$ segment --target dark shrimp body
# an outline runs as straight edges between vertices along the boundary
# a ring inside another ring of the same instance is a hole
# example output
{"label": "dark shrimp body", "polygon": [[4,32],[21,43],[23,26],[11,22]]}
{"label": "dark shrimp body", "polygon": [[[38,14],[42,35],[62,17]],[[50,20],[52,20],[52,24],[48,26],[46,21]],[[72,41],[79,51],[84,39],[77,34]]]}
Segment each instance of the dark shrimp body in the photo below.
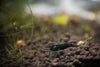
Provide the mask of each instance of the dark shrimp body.
{"label": "dark shrimp body", "polygon": [[64,49],[70,47],[76,47],[76,45],[72,45],[71,43],[54,43],[56,44],[51,44],[48,48],[53,51]]}

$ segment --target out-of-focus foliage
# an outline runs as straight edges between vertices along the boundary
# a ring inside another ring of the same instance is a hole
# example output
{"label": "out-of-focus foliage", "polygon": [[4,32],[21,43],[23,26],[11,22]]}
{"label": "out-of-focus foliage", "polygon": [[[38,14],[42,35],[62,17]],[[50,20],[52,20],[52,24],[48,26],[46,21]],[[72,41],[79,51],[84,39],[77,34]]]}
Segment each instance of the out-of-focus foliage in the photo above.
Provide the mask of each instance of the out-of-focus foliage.
{"label": "out-of-focus foliage", "polygon": [[9,45],[9,46],[5,48],[5,49],[7,53],[9,57],[10,55],[10,58],[8,59],[13,58],[17,58],[19,53],[18,50],[17,45]]}
{"label": "out-of-focus foliage", "polygon": [[67,24],[68,22],[68,17],[62,14],[60,15],[55,15],[53,16],[53,20],[55,23],[62,24]]}
{"label": "out-of-focus foliage", "polygon": [[24,9],[23,4],[24,6],[23,0],[0,0],[0,40],[2,40],[2,38],[6,40],[8,39],[9,40],[8,38],[12,38],[13,41],[13,37],[17,36],[16,35],[16,31],[17,32],[21,30],[21,27],[24,23],[24,14],[23,16],[24,12]]}
{"label": "out-of-focus foliage", "polygon": [[88,23],[84,23],[82,26],[83,31],[88,32],[92,31],[91,30],[90,24],[87,22]]}
{"label": "out-of-focus foliage", "polygon": [[[0,22],[0,27],[3,32],[7,32],[7,29],[8,31],[10,27],[16,27],[13,25],[17,25],[18,27],[17,23],[20,23],[20,24],[18,25],[23,24],[19,22],[22,22],[23,20],[23,15],[22,15],[24,12],[22,6],[22,4],[20,0],[16,0],[10,1],[6,0],[2,0],[1,2],[0,11],[0,17],[1,19],[0,20],[1,24]],[[4,25],[4,26],[3,27],[3,25]]]}

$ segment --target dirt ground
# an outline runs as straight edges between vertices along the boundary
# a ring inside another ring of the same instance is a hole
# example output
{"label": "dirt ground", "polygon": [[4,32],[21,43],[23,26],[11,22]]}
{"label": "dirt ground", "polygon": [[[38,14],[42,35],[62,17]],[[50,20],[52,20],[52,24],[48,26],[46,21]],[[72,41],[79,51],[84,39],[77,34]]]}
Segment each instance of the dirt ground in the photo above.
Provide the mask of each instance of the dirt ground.
{"label": "dirt ground", "polygon": [[[28,51],[31,51],[38,50],[32,53],[32,52],[29,53],[25,56],[24,57],[21,61],[17,59],[13,59],[12,61],[9,61],[3,64],[2,65],[2,61],[1,64],[2,66],[7,67],[92,67],[90,66],[96,67],[100,67],[100,44],[96,43],[92,41],[86,46],[82,45],[77,47],[69,47],[65,49],[61,50],[53,51],[49,51],[51,50],[46,49],[46,47],[53,43],[66,42],[72,43],[73,45],[77,45],[75,44],[79,41],[71,38],[70,40],[68,37],[68,35],[64,35],[64,37],[53,39],[48,39],[40,40],[32,41],[28,43],[29,48],[26,47],[28,46],[24,47],[24,49],[28,49]],[[41,41],[41,45],[40,43]]]}

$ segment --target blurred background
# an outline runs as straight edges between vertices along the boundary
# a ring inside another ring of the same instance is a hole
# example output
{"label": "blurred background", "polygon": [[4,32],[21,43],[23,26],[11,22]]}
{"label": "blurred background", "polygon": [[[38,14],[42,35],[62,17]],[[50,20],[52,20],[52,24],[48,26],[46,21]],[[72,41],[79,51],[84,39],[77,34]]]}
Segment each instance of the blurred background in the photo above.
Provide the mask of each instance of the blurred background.
{"label": "blurred background", "polygon": [[89,37],[89,36],[93,36],[94,34],[98,34],[94,36],[96,37],[94,38],[98,37],[97,41],[98,39],[99,41],[99,30],[98,32],[100,21],[100,1],[98,0],[8,0],[0,0],[0,48],[2,48],[8,45],[13,45],[15,44],[17,40],[23,40],[27,43],[29,41],[40,39],[54,38],[54,39],[64,34],[69,33],[72,37],[74,39],[85,39]]}

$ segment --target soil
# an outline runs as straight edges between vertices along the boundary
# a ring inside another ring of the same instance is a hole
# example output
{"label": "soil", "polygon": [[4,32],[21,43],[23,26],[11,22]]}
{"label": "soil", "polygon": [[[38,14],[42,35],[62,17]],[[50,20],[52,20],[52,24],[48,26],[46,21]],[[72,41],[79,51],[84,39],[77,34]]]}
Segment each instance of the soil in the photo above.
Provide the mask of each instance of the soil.
{"label": "soil", "polygon": [[[5,62],[7,63],[2,64],[2,63],[1,61],[2,66],[7,67],[92,67],[90,66],[96,67],[100,67],[100,44],[93,42],[95,41],[88,42],[90,43],[85,46],[86,45],[82,45],[78,47],[69,47],[65,49],[61,50],[53,51],[48,50],[50,49],[46,49],[46,47],[53,43],[66,42],[72,43],[73,45],[77,45],[75,44],[79,41],[78,40],[69,39],[69,36],[68,35],[64,35],[66,36],[59,38],[61,37],[54,39],[48,39],[32,41],[28,43],[28,47],[29,46],[31,47],[27,49],[31,51],[35,50],[37,51],[33,53],[29,53],[25,56],[24,57],[22,61],[18,60],[19,59],[14,59],[11,61]],[[25,49],[27,46],[24,48]],[[41,42],[41,46],[40,44]]]}

